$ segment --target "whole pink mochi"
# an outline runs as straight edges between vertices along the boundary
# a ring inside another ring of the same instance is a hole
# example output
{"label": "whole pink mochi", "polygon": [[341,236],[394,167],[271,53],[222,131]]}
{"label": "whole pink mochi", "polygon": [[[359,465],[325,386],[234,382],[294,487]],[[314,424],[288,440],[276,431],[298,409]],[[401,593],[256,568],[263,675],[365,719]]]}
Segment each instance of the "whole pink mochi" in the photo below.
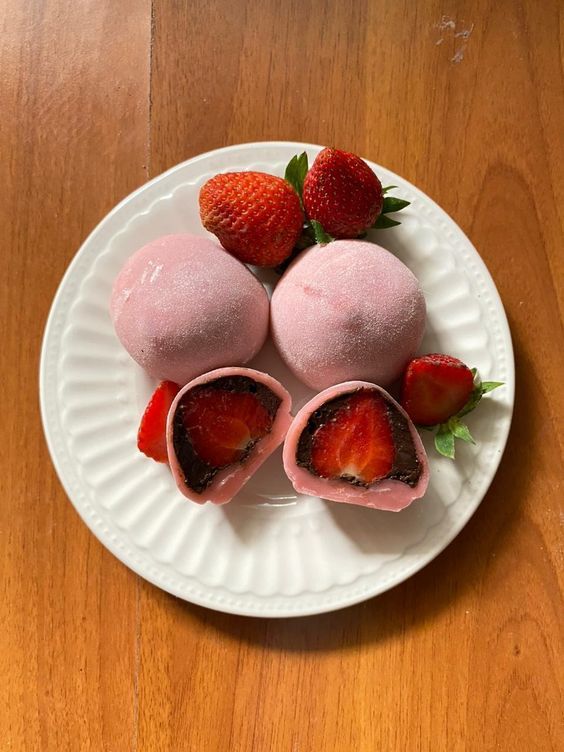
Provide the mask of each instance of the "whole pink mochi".
{"label": "whole pink mochi", "polygon": [[182,234],[161,237],[140,249],[127,260],[114,283],[111,299],[110,310],[117,336],[132,358],[154,378],[170,380],[182,385],[199,375],[217,367],[244,364],[260,350],[268,334],[269,303],[265,288],[248,269],[213,241],[197,236]]}
{"label": "whole pink mochi", "polygon": [[[328,388],[311,399],[296,415],[286,435],[283,452],[284,469],[297,492],[339,502],[396,512],[400,511],[425,494],[429,481],[429,470],[427,457],[421,440],[412,422],[401,406],[384,390],[376,385],[360,381],[351,381]],[[340,396],[353,393],[360,389],[367,389],[379,392],[406,420],[421,470],[419,478],[414,487],[395,479],[385,479],[378,481],[367,487],[354,485],[345,480],[319,477],[305,467],[298,465],[296,455],[300,438],[312,414],[328,402]]]}
{"label": "whole pink mochi", "polygon": [[416,278],[408,268],[388,251],[372,243],[353,240],[341,240],[308,249],[297,258],[282,277],[274,292],[271,303],[271,326],[273,339],[284,361],[300,380],[313,389],[323,389],[331,385],[352,379],[362,379],[385,386],[399,377],[407,363],[415,354],[421,342],[425,327],[426,307],[422,291]]}

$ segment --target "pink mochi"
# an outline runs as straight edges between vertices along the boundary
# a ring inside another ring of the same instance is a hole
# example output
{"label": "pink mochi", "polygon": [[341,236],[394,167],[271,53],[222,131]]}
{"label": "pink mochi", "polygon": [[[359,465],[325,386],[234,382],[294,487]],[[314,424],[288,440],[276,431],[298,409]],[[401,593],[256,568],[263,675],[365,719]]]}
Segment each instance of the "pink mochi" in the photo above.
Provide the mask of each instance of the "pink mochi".
{"label": "pink mochi", "polygon": [[[269,375],[249,368],[221,368],[202,375],[188,383],[177,395],[168,413],[166,434],[167,438],[167,450],[170,468],[178,488],[182,494],[192,501],[201,504],[208,502],[218,505],[228,503],[240,490],[283,441],[292,421],[291,408],[291,396],[279,382]],[[174,446],[174,421],[176,410],[184,395],[195,387],[220,379],[233,376],[245,376],[265,386],[279,398],[280,402],[270,432],[256,443],[250,454],[244,462],[231,465],[218,472],[209,486],[199,493],[188,486]]]}
{"label": "pink mochi", "polygon": [[141,248],[126,261],[113,286],[110,310],[117,336],[132,358],[150,375],[158,379],[170,380],[182,385],[199,375],[217,367],[247,363],[260,349],[268,334],[269,302],[265,288],[247,268],[213,241],[202,237],[185,234],[165,236]]}
{"label": "pink mochi", "polygon": [[[420,438],[412,422],[401,406],[384,390],[376,385],[361,381],[351,381],[328,388],[314,397],[297,413],[286,436],[283,453],[283,459],[285,471],[297,492],[334,501],[390,511],[400,511],[425,494],[429,480],[428,460]],[[416,455],[422,471],[414,488],[400,480],[388,479],[377,481],[368,487],[356,486],[345,480],[323,478],[316,475],[308,469],[297,464],[296,457],[299,441],[311,415],[327,402],[341,395],[360,389],[376,390],[403,415],[407,422],[414,445]]]}
{"label": "pink mochi", "polygon": [[426,305],[419,283],[411,271],[391,253],[372,243],[354,240],[339,240],[323,246],[318,245],[306,250],[292,263],[275,288],[271,303],[271,330],[274,341],[284,361],[299,379],[311,388],[319,390],[334,384],[353,379],[362,379],[385,386],[397,379],[420,345],[425,327]]}

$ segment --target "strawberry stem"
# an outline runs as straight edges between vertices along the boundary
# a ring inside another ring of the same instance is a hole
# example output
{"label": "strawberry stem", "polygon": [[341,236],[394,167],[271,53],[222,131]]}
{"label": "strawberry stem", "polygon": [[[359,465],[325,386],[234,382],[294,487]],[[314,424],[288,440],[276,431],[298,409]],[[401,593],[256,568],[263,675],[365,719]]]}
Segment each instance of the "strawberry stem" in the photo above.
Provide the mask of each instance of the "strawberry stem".
{"label": "strawberry stem", "polygon": [[334,238],[326,232],[320,222],[314,219],[310,220],[309,221],[315,238],[315,242],[321,245],[326,245],[334,240]]}

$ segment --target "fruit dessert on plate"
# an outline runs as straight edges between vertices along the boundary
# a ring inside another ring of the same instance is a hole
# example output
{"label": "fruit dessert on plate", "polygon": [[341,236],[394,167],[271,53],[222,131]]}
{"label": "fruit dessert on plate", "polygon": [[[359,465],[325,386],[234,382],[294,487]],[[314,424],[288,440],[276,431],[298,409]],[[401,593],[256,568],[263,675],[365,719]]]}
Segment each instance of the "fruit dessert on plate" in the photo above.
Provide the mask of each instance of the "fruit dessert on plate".
{"label": "fruit dessert on plate", "polygon": [[168,413],[166,436],[168,456],[172,472],[179,490],[189,499],[198,503],[209,501],[218,504],[229,502],[247,481],[282,442],[291,423],[291,397],[281,384],[272,377],[252,369],[238,368],[223,368],[211,372],[193,380],[178,393]]}
{"label": "fruit dessert on plate", "polygon": [[[463,418],[497,382],[481,383],[477,374],[454,357],[438,354],[416,357],[425,330],[426,310],[424,295],[414,274],[390,252],[364,239],[369,229],[391,227],[400,223],[389,216],[407,207],[409,202],[389,195],[369,166],[356,155],[335,149],[322,149],[309,170],[306,153],[291,158],[283,178],[255,171],[218,174],[205,182],[199,193],[201,224],[220,241],[191,235],[169,235],[149,243],[129,258],[114,283],[110,310],[118,338],[135,361],[152,377],[162,379],[143,416],[138,436],[138,449],[156,461],[168,463],[180,492],[193,502],[228,503],[284,439],[283,467],[298,493],[397,512],[425,494],[429,480],[428,460],[415,426],[437,427],[435,443],[439,453],[454,458],[454,440],[473,441]],[[291,420],[291,398],[283,385],[267,374],[241,366],[257,355],[269,333],[283,361],[302,383],[319,392]],[[269,303],[265,287],[247,266],[276,268],[280,276]],[[401,380],[400,404],[385,390]]]}
{"label": "fruit dessert on plate", "polygon": [[406,413],[396,401],[380,387],[361,381],[350,381],[324,390],[305,405],[296,416],[286,438],[283,457],[286,473],[299,493],[321,496],[327,499],[398,512],[425,494],[429,478],[427,458],[417,431]]}

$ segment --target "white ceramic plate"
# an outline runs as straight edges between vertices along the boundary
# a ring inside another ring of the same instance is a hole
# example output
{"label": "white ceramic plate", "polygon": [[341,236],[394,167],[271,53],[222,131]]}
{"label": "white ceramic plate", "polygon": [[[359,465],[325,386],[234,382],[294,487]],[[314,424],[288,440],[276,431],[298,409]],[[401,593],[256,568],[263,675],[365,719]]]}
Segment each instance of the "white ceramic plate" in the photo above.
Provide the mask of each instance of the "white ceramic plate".
{"label": "white ceramic plate", "polygon": [[[41,359],[40,390],[43,425],[54,464],[71,501],[89,528],[123,563],[154,584],[186,600],[221,611],[256,616],[298,616],[334,610],[374,596],[405,580],[434,558],[461,530],[481,501],[497,469],[509,431],[514,397],[514,364],[509,330],[500,298],[483,262],[461,230],[432,200],[402,178],[377,165],[371,165],[384,183],[398,185],[395,194],[411,201],[398,228],[373,233],[373,239],[395,253],[420,279],[428,305],[428,325],[421,352],[440,351],[458,356],[487,378],[506,382],[467,420],[479,444],[459,446],[456,463],[437,456],[427,435],[432,480],[425,498],[398,514],[341,505],[309,497],[297,497],[282,470],[280,451],[272,456],[232,503],[222,507],[192,505],[177,492],[167,467],[148,460],[136,450],[137,424],[154,385],[128,356],[115,337],[108,312],[111,285],[124,260],[139,247],[164,234],[182,232],[206,234],[200,224],[197,199],[200,186],[216,172],[253,169],[281,174],[292,155],[306,149],[312,161],[320,146],[278,142],[239,145],[204,154],[175,167],[140,188],[114,208],[87,239],[69,267],[55,297],[46,328]],[[312,394],[288,373],[270,343],[251,364],[278,377],[293,393],[296,411]]]}

